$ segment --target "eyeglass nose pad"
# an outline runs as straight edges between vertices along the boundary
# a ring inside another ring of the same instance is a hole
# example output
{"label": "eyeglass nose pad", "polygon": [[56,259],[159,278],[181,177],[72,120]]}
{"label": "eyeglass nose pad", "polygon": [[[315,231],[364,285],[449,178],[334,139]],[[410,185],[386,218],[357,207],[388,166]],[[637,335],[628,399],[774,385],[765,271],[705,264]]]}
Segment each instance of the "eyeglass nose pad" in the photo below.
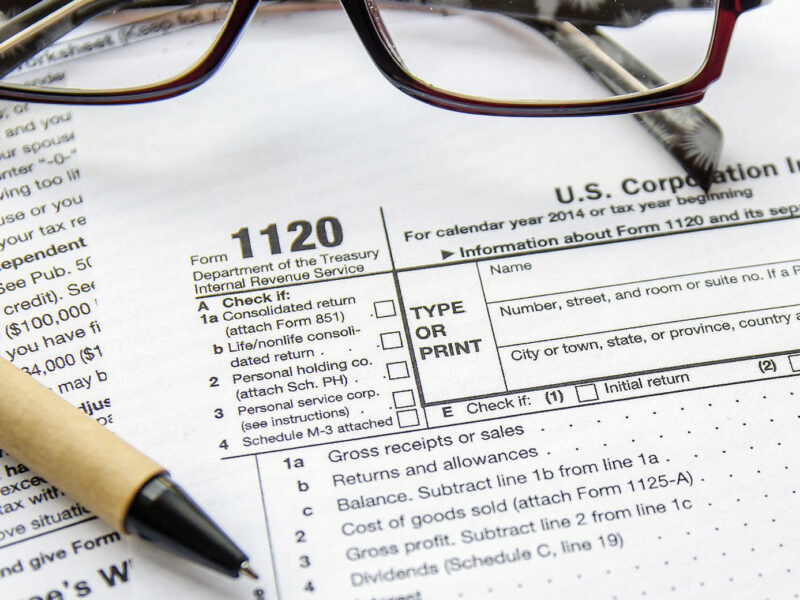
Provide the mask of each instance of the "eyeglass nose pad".
{"label": "eyeglass nose pad", "polygon": [[374,25],[385,45],[397,64],[407,71],[407,69],[395,46],[395,44],[384,23],[379,9],[375,0],[367,0],[366,5]]}

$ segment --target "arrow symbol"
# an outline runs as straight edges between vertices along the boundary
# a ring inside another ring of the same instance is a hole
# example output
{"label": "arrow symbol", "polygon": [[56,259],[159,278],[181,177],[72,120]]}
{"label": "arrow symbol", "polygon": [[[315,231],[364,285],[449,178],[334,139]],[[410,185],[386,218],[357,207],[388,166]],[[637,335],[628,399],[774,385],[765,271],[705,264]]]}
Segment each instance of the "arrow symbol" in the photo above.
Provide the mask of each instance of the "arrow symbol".
{"label": "arrow symbol", "polygon": [[446,260],[447,259],[455,253],[449,251],[443,250],[441,250],[442,260]]}

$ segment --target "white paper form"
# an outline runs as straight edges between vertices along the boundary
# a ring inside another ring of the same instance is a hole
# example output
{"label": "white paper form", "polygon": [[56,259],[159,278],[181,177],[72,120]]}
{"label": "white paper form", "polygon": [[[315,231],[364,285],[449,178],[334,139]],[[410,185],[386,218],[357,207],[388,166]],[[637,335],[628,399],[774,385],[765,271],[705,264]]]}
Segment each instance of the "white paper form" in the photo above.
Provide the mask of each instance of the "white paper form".
{"label": "white paper form", "polygon": [[[105,326],[93,267],[93,236],[88,233],[88,206],[93,199],[85,193],[77,145],[80,134],[75,112],[68,107],[37,106],[25,103],[3,103],[0,107],[0,279],[0,346],[3,359],[26,371],[103,425],[115,429],[117,404],[113,384],[115,376],[105,363]],[[128,598],[132,556],[123,537],[43,478],[0,450],[0,598],[51,599],[93,597]]]}
{"label": "white paper form", "polygon": [[93,199],[88,223],[105,327],[104,358],[113,380],[115,428],[172,469],[174,475],[250,554],[262,581],[232,583],[135,542],[134,596],[146,598],[351,598],[708,597],[791,597],[795,594],[797,429],[798,259],[794,242],[799,149],[792,64],[782,59],[797,52],[788,27],[798,10],[784,2],[743,17],[725,76],[704,107],[723,124],[728,141],[715,198],[680,183],[680,173],[630,118],[513,121],[451,114],[417,104],[396,93],[373,72],[341,14],[319,14],[247,36],[224,70],[201,90],[165,104],[80,112],[83,184]]}

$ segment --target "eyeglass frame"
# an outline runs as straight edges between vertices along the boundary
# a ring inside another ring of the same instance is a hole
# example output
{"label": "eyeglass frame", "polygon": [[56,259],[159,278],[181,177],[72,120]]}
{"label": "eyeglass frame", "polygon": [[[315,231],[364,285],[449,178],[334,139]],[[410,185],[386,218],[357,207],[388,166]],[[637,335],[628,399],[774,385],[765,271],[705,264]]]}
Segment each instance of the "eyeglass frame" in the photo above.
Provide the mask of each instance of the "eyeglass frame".
{"label": "eyeglass frame", "polygon": [[[736,21],[741,14],[764,4],[770,0],[716,0],[715,22],[708,52],[701,68],[687,80],[648,91],[602,99],[553,102],[520,102],[495,100],[458,94],[425,84],[404,69],[387,46],[370,11],[371,0],[340,0],[363,45],[378,69],[396,88],[416,99],[438,107],[465,113],[495,116],[599,116],[676,108],[700,102],[713,82],[720,78]],[[133,104],[163,100],[188,92],[205,82],[220,68],[262,0],[233,0],[229,14],[214,45],[194,67],[174,79],[139,88],[102,91],[65,90],[28,90],[0,85],[0,99],[58,104],[107,105]]]}

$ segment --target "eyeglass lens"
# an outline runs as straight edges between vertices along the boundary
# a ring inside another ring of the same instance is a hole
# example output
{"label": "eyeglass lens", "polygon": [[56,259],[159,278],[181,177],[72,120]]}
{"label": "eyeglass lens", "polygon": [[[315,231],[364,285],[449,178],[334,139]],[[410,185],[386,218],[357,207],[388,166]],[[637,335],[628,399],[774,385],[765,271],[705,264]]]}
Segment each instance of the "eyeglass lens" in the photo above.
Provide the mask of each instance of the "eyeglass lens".
{"label": "eyeglass lens", "polygon": [[[378,0],[372,13],[387,42],[410,74],[432,86],[460,94],[503,100],[539,100],[600,99],[655,87],[654,82],[643,76],[613,93],[587,76],[575,63],[583,61],[591,72],[600,73],[613,62],[591,39],[591,31],[600,30],[659,75],[658,85],[673,84],[689,78],[703,66],[711,42],[716,13],[716,0],[522,0]],[[542,35],[544,29],[551,35]]]}
{"label": "eyeglass lens", "polygon": [[2,83],[29,88],[67,88],[91,91],[112,90],[150,86],[155,83],[176,78],[199,62],[213,46],[221,31],[233,4],[232,0],[215,2],[191,2],[152,0],[123,1],[73,0],[21,0],[19,7],[0,9],[8,12],[0,13],[0,73]]}

